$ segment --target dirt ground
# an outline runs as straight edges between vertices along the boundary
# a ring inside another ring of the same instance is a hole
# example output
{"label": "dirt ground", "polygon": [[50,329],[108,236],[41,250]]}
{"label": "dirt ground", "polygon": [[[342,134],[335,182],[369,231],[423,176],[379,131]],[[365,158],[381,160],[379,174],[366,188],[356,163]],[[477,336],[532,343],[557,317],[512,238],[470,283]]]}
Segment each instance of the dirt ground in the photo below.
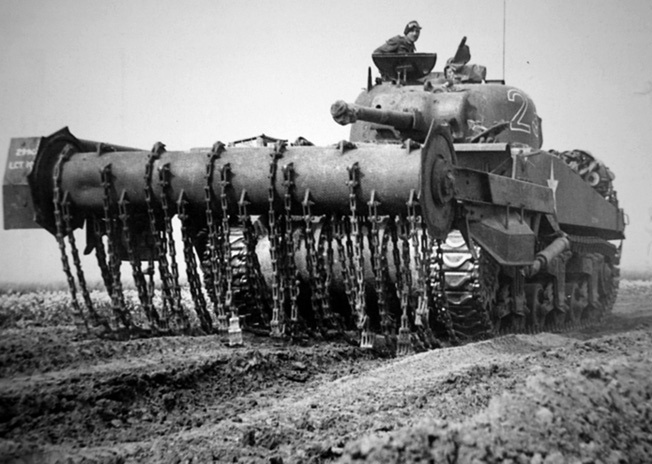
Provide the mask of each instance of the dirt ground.
{"label": "dirt ground", "polygon": [[118,342],[97,339],[79,333],[74,327],[53,323],[38,327],[5,328],[0,331],[0,462],[15,463],[258,462],[262,463],[327,462],[478,462],[585,463],[650,462],[652,453],[652,281],[623,281],[613,314],[602,325],[561,334],[509,335],[477,343],[393,358],[342,342],[291,344],[246,334],[244,347],[229,348],[225,339],[216,336],[154,338]]}

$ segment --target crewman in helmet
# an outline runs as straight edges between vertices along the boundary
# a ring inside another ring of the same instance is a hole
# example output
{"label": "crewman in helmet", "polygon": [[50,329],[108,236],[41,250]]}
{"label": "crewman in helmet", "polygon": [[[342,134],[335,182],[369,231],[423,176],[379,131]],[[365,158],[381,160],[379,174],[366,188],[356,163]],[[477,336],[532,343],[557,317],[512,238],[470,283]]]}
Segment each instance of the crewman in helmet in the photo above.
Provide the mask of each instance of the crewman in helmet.
{"label": "crewman in helmet", "polygon": [[421,27],[417,21],[410,21],[405,27],[403,36],[397,35],[387,40],[386,43],[377,48],[373,53],[378,54],[405,53],[415,53],[416,51],[415,43],[419,38]]}

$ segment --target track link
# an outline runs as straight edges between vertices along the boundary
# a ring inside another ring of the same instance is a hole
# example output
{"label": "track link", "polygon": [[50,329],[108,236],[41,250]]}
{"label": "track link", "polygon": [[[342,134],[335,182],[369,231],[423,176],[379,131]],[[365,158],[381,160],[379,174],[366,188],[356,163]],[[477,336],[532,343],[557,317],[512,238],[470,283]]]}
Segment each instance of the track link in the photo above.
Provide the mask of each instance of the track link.
{"label": "track link", "polygon": [[[480,278],[481,259],[475,259],[472,252],[467,246],[463,237],[459,231],[453,230],[442,245],[443,254],[441,259],[445,277],[445,289],[449,311],[455,335],[460,342],[483,339],[491,336],[492,330],[491,322],[489,317],[487,301],[483,296],[483,290]],[[476,247],[475,252],[477,257],[481,252],[480,247]]]}

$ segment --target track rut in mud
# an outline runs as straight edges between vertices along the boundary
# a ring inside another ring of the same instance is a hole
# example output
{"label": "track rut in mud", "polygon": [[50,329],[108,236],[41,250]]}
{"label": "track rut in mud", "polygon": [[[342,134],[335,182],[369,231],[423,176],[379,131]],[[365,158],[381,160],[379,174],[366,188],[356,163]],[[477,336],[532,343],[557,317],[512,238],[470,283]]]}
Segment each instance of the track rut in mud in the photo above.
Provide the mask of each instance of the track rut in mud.
{"label": "track rut in mud", "polygon": [[[527,397],[522,394],[533,378],[565,379],[587,370],[587,361],[606,366],[620,359],[641,367],[639,355],[652,349],[652,309],[648,303],[652,290],[649,285],[629,285],[625,281],[614,314],[602,326],[564,334],[511,335],[469,345],[391,359],[339,342],[291,345],[249,335],[244,348],[230,349],[218,337],[170,337],[119,342],[82,338],[72,327],[51,327],[4,330],[0,348],[0,454],[4,460],[19,459],[28,462],[56,462],[67,457],[94,462],[311,462],[394,459],[395,444],[425,452],[431,448],[419,446],[424,435],[411,427],[437,423],[436,434],[477,420],[477,415],[487,414],[487,407],[508,392],[513,396],[501,401],[527,412]],[[609,379],[631,376],[632,371],[612,369],[602,376]],[[444,433],[442,443],[456,443]],[[584,383],[573,380],[572,388]]]}

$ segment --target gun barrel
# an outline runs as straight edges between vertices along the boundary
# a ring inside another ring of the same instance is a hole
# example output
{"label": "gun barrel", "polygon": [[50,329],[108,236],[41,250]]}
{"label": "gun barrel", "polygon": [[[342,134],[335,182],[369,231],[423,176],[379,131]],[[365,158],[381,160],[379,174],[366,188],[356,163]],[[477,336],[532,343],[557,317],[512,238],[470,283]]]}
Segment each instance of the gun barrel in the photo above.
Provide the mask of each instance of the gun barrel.
{"label": "gun barrel", "polygon": [[338,124],[343,125],[351,124],[359,120],[392,126],[399,130],[411,130],[416,128],[416,123],[417,119],[415,113],[387,110],[383,110],[356,105],[339,100],[334,103],[331,107],[331,113],[333,118]]}

